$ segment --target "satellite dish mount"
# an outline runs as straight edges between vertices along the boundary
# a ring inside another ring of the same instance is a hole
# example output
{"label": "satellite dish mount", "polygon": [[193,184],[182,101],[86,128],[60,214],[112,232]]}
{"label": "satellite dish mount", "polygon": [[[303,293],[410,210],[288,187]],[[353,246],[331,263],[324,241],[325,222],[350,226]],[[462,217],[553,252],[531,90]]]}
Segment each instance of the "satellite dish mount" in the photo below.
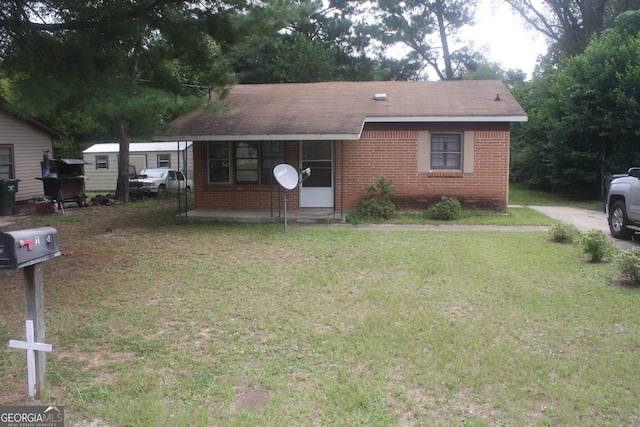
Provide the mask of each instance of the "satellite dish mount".
{"label": "satellite dish mount", "polygon": [[284,215],[285,233],[287,230],[287,191],[295,189],[301,181],[309,177],[311,173],[311,169],[309,168],[304,169],[300,176],[294,167],[288,164],[279,164],[273,169],[273,173],[277,181],[284,189]]}

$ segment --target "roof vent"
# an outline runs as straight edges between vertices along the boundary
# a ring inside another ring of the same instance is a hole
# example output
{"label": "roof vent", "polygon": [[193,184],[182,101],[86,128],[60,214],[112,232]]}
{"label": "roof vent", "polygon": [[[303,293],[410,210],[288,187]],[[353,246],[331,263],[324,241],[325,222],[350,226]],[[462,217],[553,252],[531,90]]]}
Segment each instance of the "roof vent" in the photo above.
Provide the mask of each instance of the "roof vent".
{"label": "roof vent", "polygon": [[387,99],[387,94],[385,93],[377,93],[376,95],[375,93],[373,99],[376,101],[386,101]]}
{"label": "roof vent", "polygon": [[497,94],[495,99],[493,100],[496,101],[502,101],[502,100],[499,94]]}

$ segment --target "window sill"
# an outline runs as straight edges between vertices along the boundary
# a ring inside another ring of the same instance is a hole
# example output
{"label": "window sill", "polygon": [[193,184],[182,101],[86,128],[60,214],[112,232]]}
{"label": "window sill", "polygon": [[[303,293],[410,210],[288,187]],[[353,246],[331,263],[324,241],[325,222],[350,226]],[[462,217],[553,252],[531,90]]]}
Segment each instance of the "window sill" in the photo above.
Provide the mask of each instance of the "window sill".
{"label": "window sill", "polygon": [[464,175],[463,171],[457,170],[429,170],[427,174],[431,177],[440,177],[444,178],[453,177],[463,177]]}

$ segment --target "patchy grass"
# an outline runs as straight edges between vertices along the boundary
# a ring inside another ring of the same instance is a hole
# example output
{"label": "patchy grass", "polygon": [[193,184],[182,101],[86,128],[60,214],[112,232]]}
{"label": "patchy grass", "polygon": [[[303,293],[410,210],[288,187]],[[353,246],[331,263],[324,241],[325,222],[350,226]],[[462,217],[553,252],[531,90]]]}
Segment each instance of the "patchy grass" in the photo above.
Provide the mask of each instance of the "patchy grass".
{"label": "patchy grass", "polygon": [[[87,420],[111,426],[145,426],[452,425],[637,425],[640,421],[638,378],[640,374],[638,289],[616,286],[612,264],[588,264],[575,247],[548,242],[546,232],[518,232],[374,231],[347,227],[305,228],[292,226],[286,234],[280,225],[199,224],[175,225],[169,201],[75,210],[64,216],[40,217],[21,228],[49,224],[60,231],[61,250],[66,254],[44,264],[47,339],[54,347],[48,358],[47,403],[63,404],[70,427]],[[0,339],[15,339],[24,336],[22,271],[1,271]],[[23,352],[0,347],[0,404],[23,404],[26,396],[26,369]],[[257,388],[271,391],[265,406],[257,411],[236,410],[236,395]]]}
{"label": "patchy grass", "polygon": [[396,212],[393,217],[389,222],[395,224],[432,224],[479,225],[521,226],[549,226],[553,224],[553,220],[547,216],[527,207],[509,207],[506,213],[502,213],[474,210],[463,210],[460,218],[448,221],[428,218],[427,214],[423,212]]}

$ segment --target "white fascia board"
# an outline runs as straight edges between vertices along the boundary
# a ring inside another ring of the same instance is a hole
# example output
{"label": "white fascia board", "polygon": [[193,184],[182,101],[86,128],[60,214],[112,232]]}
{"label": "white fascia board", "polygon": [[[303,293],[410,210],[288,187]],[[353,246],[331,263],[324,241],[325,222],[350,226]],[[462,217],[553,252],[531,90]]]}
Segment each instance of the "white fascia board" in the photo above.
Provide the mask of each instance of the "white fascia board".
{"label": "white fascia board", "polygon": [[[152,152],[175,151],[177,150],[182,151],[192,146],[193,142],[190,140],[186,142],[182,140],[178,142],[174,139],[169,141],[170,140],[159,142],[154,141],[152,142],[135,142],[129,144],[130,150],[131,153],[146,152]],[[99,143],[101,144],[95,144],[82,152],[86,154],[97,153],[119,153],[119,143]]]}
{"label": "white fascia board", "polygon": [[[191,141],[306,141],[319,141],[324,140],[328,141],[341,140],[358,140],[360,137],[360,133],[356,134],[297,134],[275,135],[191,135],[175,137],[177,136],[166,137],[167,139],[187,139]],[[156,136],[156,139],[163,140],[164,136]]]}
{"label": "white fascia board", "polygon": [[396,117],[366,117],[364,122],[391,123],[422,123],[445,122],[480,122],[484,123],[491,122],[526,122],[529,118],[526,116],[426,116],[422,117],[414,116],[410,116],[404,117],[398,116]]}

